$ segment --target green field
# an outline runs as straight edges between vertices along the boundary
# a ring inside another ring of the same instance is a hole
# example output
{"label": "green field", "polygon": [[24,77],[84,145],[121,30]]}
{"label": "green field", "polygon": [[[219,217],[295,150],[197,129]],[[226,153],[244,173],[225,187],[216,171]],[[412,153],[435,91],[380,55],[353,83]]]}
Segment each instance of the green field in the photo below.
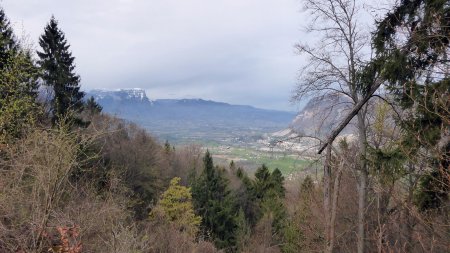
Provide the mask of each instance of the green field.
{"label": "green field", "polygon": [[251,173],[264,163],[271,170],[278,168],[285,176],[303,171],[310,168],[312,161],[302,158],[295,154],[263,151],[250,148],[242,148],[217,146],[208,147],[213,156],[216,163],[222,165],[227,165],[233,160],[239,166],[244,168]]}

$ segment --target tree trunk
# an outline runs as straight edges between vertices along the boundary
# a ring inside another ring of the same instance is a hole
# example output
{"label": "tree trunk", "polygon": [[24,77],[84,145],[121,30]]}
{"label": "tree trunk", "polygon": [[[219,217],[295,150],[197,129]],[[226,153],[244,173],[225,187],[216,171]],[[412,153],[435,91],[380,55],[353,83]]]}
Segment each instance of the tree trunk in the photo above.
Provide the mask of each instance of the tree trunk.
{"label": "tree trunk", "polygon": [[326,243],[325,247],[327,252],[329,252],[328,250],[330,246],[331,236],[330,231],[331,233],[331,221],[330,217],[331,211],[331,146],[333,145],[329,144],[327,148],[325,161],[324,166],[324,174],[323,178],[324,190],[324,196],[324,201],[325,235]]}
{"label": "tree trunk", "polygon": [[366,159],[366,145],[367,141],[366,136],[366,128],[363,114],[360,110],[357,115],[358,122],[358,126],[360,153],[359,179],[358,196],[358,208],[357,231],[357,253],[365,253],[365,211],[366,203],[367,187],[368,175]]}
{"label": "tree trunk", "polygon": [[326,248],[326,253],[332,253],[333,251],[335,240],[335,227],[337,211],[338,200],[339,196],[339,192],[340,182],[344,164],[341,164],[339,167],[334,179],[334,183],[332,195],[331,212],[330,222],[329,241],[327,249]]}
{"label": "tree trunk", "polygon": [[408,196],[405,202],[405,206],[403,209],[402,216],[401,232],[403,235],[403,242],[402,244],[405,251],[406,252],[411,252],[412,247],[412,235],[413,229],[411,225],[411,219],[410,208],[412,207],[414,191],[414,186],[413,173],[415,170],[414,166],[415,165],[410,162],[408,165],[409,174],[408,177]]}

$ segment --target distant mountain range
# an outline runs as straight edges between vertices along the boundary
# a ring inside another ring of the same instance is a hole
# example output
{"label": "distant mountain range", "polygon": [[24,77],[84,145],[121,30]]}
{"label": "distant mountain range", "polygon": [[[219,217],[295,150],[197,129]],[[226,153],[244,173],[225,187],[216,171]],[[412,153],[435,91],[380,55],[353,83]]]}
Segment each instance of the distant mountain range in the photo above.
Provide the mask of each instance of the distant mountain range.
{"label": "distant mountain range", "polygon": [[248,143],[248,138],[254,139],[260,138],[261,134],[277,131],[289,125],[296,114],[291,112],[261,109],[245,105],[233,105],[226,103],[200,99],[164,99],[150,100],[143,89],[121,89],[112,91],[102,90],[94,90],[87,92],[86,97],[93,96],[106,112],[141,125],[153,134],[161,138],[177,142],[191,141],[193,140],[225,142],[231,143],[240,142]]}

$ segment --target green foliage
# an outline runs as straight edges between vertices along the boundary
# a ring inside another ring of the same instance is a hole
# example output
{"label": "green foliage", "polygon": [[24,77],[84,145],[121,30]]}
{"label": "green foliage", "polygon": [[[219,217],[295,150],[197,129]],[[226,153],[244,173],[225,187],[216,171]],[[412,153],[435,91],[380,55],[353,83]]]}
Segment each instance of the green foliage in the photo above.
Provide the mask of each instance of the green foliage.
{"label": "green foliage", "polygon": [[[284,199],[279,197],[274,191],[269,191],[261,203],[261,207],[263,214],[263,216],[267,216],[271,218],[272,222],[272,229],[275,234],[280,234],[285,225],[285,220],[287,216],[286,209],[283,203]],[[281,235],[279,235],[278,240],[282,241]]]}
{"label": "green foliage", "polygon": [[444,157],[438,160],[438,164],[435,165],[439,168],[434,170],[427,173],[420,178],[419,185],[418,189],[414,192],[414,202],[417,207],[423,212],[428,210],[437,209],[445,207],[445,203],[448,203],[450,187],[450,143],[448,143],[444,150],[445,150]]}
{"label": "green foliage", "polygon": [[443,179],[438,171],[433,171],[423,176],[420,180],[419,187],[415,193],[414,201],[419,210],[423,212],[424,211],[437,208],[441,206],[444,201],[448,198],[446,191],[448,191],[443,183]]}
{"label": "green foliage", "polygon": [[100,114],[102,111],[102,106],[98,104],[95,100],[93,96],[91,96],[86,102],[84,105],[84,111],[88,112],[91,115]]}
{"label": "green foliage", "polygon": [[69,50],[69,46],[64,34],[58,26],[58,23],[53,16],[50,21],[44,29],[44,34],[40,37],[39,41],[42,51],[37,52],[40,59],[38,62],[43,72],[42,77],[44,84],[53,88],[54,96],[51,104],[53,116],[53,122],[55,123],[68,117],[77,122],[77,119],[73,119],[71,114],[76,113],[81,111],[83,107],[83,100],[84,93],[80,91],[80,77],[75,72],[74,58]]}
{"label": "green foliage", "polygon": [[172,151],[171,146],[168,140],[167,139],[164,145],[164,149],[167,155],[169,155],[171,152]]}
{"label": "green foliage", "polygon": [[0,142],[9,142],[20,137],[26,128],[34,124],[39,114],[39,109],[36,102],[38,71],[33,62],[30,53],[21,47],[14,37],[13,31],[5,15],[4,11],[0,8]]}
{"label": "green foliage", "polygon": [[242,185],[235,193],[235,198],[238,205],[244,213],[248,224],[252,227],[256,225],[261,218],[265,217],[272,222],[273,233],[279,233],[283,227],[286,214],[286,212],[283,201],[285,193],[284,180],[280,170],[276,169],[271,173],[267,167],[263,164],[255,173],[255,179],[253,180],[248,177],[244,171],[239,167],[235,173],[241,181]]}
{"label": "green foliage", "polygon": [[223,170],[216,167],[214,167],[213,160],[208,150],[203,159],[204,169],[198,178],[194,178],[192,185],[192,194],[196,213],[202,217],[202,223],[201,225],[203,234],[207,236],[209,234],[219,248],[226,248],[230,250],[236,246],[236,239],[235,234],[236,228],[235,213],[236,215],[235,204],[230,191],[228,188],[228,181],[225,177]]}
{"label": "green foliage", "polygon": [[[381,161],[381,166],[387,167],[387,162],[400,169],[399,164],[403,155],[413,163],[420,159],[427,163],[430,171],[422,177],[415,196],[415,202],[421,210],[439,207],[442,203],[442,196],[447,195],[449,190],[447,179],[449,174],[448,167],[440,165],[448,162],[449,151],[446,147],[450,123],[450,98],[450,79],[448,73],[448,52],[450,44],[450,6],[446,0],[411,0],[409,1],[400,1],[377,25],[373,40],[378,59],[384,59],[378,70],[382,78],[386,83],[386,87],[397,103],[405,111],[399,120],[402,132],[398,148],[405,154],[399,154],[395,149],[372,152],[375,159]],[[448,186],[442,188],[442,182]],[[425,150],[426,155],[422,156]],[[404,31],[409,31],[405,35]]]}
{"label": "green foliage", "polygon": [[293,219],[289,219],[286,223],[284,228],[283,231],[283,236],[284,242],[281,248],[282,248],[282,252],[287,253],[295,253],[302,252],[303,243],[303,239],[304,235],[300,229],[300,225]]}
{"label": "green foliage", "polygon": [[402,151],[398,148],[387,147],[379,148],[375,148],[368,146],[368,161],[371,166],[370,167],[375,175],[379,176],[381,182],[385,183],[390,182],[394,182],[399,179],[406,175],[406,171],[404,165],[406,159]]}
{"label": "green foliage", "polygon": [[253,227],[257,222],[260,216],[261,216],[260,211],[259,201],[255,197],[253,190],[253,180],[250,179],[243,169],[239,167],[236,171],[235,174],[238,180],[240,180],[240,184],[238,188],[234,190],[233,195],[233,199],[235,200],[236,204],[239,208],[244,214],[247,222],[250,227]]}
{"label": "green foliage", "polygon": [[264,164],[255,172],[255,180],[251,189],[254,197],[259,206],[258,219],[265,216],[272,221],[272,228],[274,233],[279,234],[283,227],[287,213],[283,203],[285,192],[284,185],[284,178],[279,170],[275,169],[271,174]]}
{"label": "green foliage", "polygon": [[229,168],[232,173],[235,173],[237,168],[236,167],[236,163],[235,165],[234,160],[232,160],[229,165]]}
{"label": "green foliage", "polygon": [[[408,144],[415,146],[413,142],[417,142],[418,146],[432,147],[436,145],[439,140],[448,128],[450,115],[448,110],[450,103],[448,96],[450,92],[450,79],[444,74],[440,73],[439,68],[445,69],[448,62],[448,48],[450,44],[450,20],[448,16],[450,6],[444,0],[413,0],[411,1],[402,1],[378,23],[376,32],[373,38],[378,58],[382,59],[382,64],[378,67],[382,78],[387,81],[386,85],[390,92],[403,108],[411,110],[413,113],[404,116],[401,120],[402,128],[408,132],[406,136]],[[411,31],[404,40],[398,40],[399,33],[406,30]]]}
{"label": "green foliage", "polygon": [[11,54],[15,54],[19,49],[19,45],[14,35],[13,30],[10,24],[10,22],[6,16],[4,11],[0,6],[0,68],[3,68],[6,63],[11,56]]}
{"label": "green foliage", "polygon": [[310,175],[307,175],[303,181],[300,187],[300,198],[305,199],[309,199],[309,195],[310,196],[314,189],[314,184],[313,180]]}
{"label": "green foliage", "polygon": [[284,187],[284,178],[281,172],[277,167],[272,173],[271,176],[271,180],[273,185],[273,189],[275,193],[276,193],[278,197],[283,198],[285,197],[285,191],[286,191]]}
{"label": "green foliage", "polygon": [[257,199],[263,199],[270,194],[277,197],[283,198],[285,194],[285,190],[283,185],[284,183],[284,178],[281,173],[280,170],[276,169],[271,173],[268,169],[264,163],[255,173],[255,180],[253,188],[254,193]]}
{"label": "green foliage", "polygon": [[36,76],[36,70],[32,64],[26,56],[22,54],[16,54],[18,55],[13,55],[4,62],[3,68],[0,69],[0,142],[7,142],[20,137],[26,128],[32,126],[36,121],[39,114],[39,108],[36,102],[36,98],[34,82]]}
{"label": "green foliage", "polygon": [[163,193],[161,199],[157,205],[150,214],[150,216],[160,216],[168,222],[174,224],[179,230],[184,231],[193,236],[197,234],[201,221],[201,217],[195,215],[192,202],[192,197],[190,189],[186,187],[178,185],[181,179],[182,178],[176,177],[171,180],[169,188]]}
{"label": "green foliage", "polygon": [[237,227],[236,232],[236,237],[237,251],[239,252],[246,247],[250,240],[251,232],[251,228],[247,221],[245,214],[242,208],[240,208],[238,214],[236,218],[236,223]]}
{"label": "green foliage", "polygon": [[[449,26],[448,14],[450,7],[446,0],[412,0],[408,1],[402,1],[378,23],[376,32],[374,38],[374,44],[377,51],[393,50],[392,45],[397,44],[396,37],[399,27],[406,27],[409,31],[414,31],[413,36],[409,36],[405,44],[408,45],[408,51],[416,53],[419,61],[413,60],[419,64],[428,64],[421,61],[426,59],[431,60],[435,59],[435,53],[440,53],[444,52],[446,46],[449,42],[448,34],[450,29]],[[431,48],[435,50],[432,51],[428,50]]]}
{"label": "green foliage", "polygon": [[268,191],[273,187],[271,177],[271,175],[268,169],[264,163],[261,167],[259,167],[255,173],[254,192],[255,196],[259,199],[263,199]]}

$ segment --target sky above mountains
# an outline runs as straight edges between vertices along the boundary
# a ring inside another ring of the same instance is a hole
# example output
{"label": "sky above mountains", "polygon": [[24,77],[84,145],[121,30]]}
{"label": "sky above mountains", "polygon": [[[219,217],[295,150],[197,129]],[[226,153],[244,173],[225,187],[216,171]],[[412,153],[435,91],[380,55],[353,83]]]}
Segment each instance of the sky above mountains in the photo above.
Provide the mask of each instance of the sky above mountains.
{"label": "sky above mountains", "polygon": [[73,54],[76,58],[77,71],[81,76],[83,89],[88,90],[98,88],[110,89],[139,87],[145,89],[150,98],[204,98],[238,104],[246,104],[271,109],[296,110],[296,106],[290,106],[289,101],[302,61],[300,56],[296,55],[293,47],[302,36],[302,21],[301,2],[297,0],[220,0],[216,1],[194,0],[84,0],[71,1],[67,0],[1,0],[1,5],[12,22],[18,35],[26,34],[28,40],[38,49],[38,39],[52,14],[56,17],[70,44]]}
{"label": "sky above mountains", "polygon": [[302,7],[300,0],[160,0],[0,0],[0,4],[12,22],[17,34],[25,34],[28,41],[38,48],[38,39],[52,14],[56,17],[70,44],[73,54],[76,58],[77,71],[81,76],[83,89],[87,90],[100,88],[109,89],[138,87],[145,89],[150,99],[163,98],[204,98],[236,104],[247,104],[262,108],[296,111],[300,105],[290,105],[289,100],[297,81],[298,73],[304,60],[295,53],[294,45],[309,38],[302,27],[306,24],[307,13],[301,11]]}

